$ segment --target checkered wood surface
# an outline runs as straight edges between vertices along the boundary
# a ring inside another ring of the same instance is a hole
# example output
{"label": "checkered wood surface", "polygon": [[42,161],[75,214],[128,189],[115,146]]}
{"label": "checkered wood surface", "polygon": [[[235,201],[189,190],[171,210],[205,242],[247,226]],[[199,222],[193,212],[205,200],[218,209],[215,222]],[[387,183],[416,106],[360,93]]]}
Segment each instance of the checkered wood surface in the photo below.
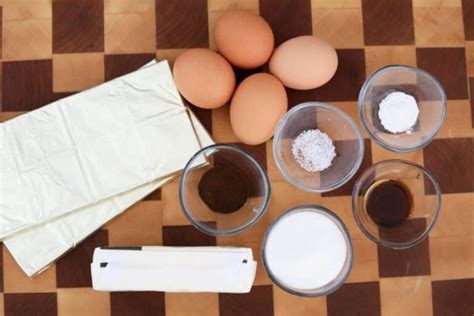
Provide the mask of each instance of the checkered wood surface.
{"label": "checkered wood surface", "polygon": [[[441,217],[429,238],[412,249],[399,251],[378,247],[367,239],[357,227],[351,213],[350,193],[353,181],[332,193],[321,195],[299,191],[283,180],[273,162],[270,143],[246,148],[265,166],[272,183],[272,196],[269,211],[252,229],[233,237],[215,238],[204,235],[195,230],[184,217],[178,203],[178,182],[174,181],[151,195],[94,234],[36,279],[28,279],[16,264],[6,248],[0,246],[0,315],[259,315],[470,315],[474,315],[474,261],[473,257],[474,167],[474,0],[114,0],[0,0],[1,62],[1,88],[0,121],[5,120],[136,69],[154,57],[172,61],[184,49],[194,47],[215,47],[212,37],[212,26],[223,11],[234,8],[260,13],[273,28],[277,44],[297,35],[314,34],[326,39],[337,48],[340,64],[335,76],[326,86],[310,91],[288,90],[290,106],[309,100],[330,102],[348,113],[357,121],[357,98],[360,87],[369,74],[382,65],[398,63],[420,67],[435,75],[445,87],[449,100],[446,121],[436,140],[424,149],[413,153],[399,155],[387,152],[366,137],[366,155],[361,170],[378,161],[390,158],[403,158],[426,166],[439,180],[444,195]],[[94,292],[91,288],[89,266],[93,249],[98,246],[155,245],[230,245],[251,247],[259,262],[260,239],[268,226],[285,209],[304,203],[318,203],[335,211],[349,227],[355,247],[355,264],[351,276],[342,288],[326,297],[301,298],[287,294],[272,284],[259,263],[255,285],[248,295],[219,294],[119,293]],[[217,142],[238,142],[229,125],[228,107],[211,111],[198,110],[197,114]],[[236,70],[240,79],[253,72]]]}

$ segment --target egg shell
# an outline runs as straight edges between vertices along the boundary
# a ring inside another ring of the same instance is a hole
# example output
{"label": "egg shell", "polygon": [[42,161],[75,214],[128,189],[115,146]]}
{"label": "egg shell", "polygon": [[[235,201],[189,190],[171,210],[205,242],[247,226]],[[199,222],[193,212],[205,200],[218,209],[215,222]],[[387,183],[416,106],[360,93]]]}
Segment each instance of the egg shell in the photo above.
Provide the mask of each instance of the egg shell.
{"label": "egg shell", "polygon": [[235,134],[240,141],[246,144],[253,145],[263,143],[272,137],[277,123],[282,116],[286,113],[288,105],[287,95],[285,89],[279,80],[270,74],[264,73],[259,73],[247,77],[237,88],[232,99],[230,109],[230,119],[232,128]]}
{"label": "egg shell", "polygon": [[274,47],[274,38],[272,30],[266,21],[261,17],[255,14],[244,11],[229,11],[224,13],[217,21],[214,28],[214,38],[218,51],[232,64],[238,67],[247,69],[259,67],[269,60]]}
{"label": "egg shell", "polygon": [[200,48],[187,50],[179,55],[176,60],[173,67],[173,74],[176,85],[179,91],[186,100],[198,107],[206,109],[211,109],[219,107],[227,103],[230,99],[235,88],[235,75],[231,66],[222,56],[208,49]]}
{"label": "egg shell", "polygon": [[328,82],[334,75],[337,69],[338,63],[338,58],[335,49],[327,42],[317,37],[311,36],[300,36],[282,43],[275,51],[269,63],[269,72],[279,78],[284,85],[290,88],[301,90],[313,89],[321,86]]}

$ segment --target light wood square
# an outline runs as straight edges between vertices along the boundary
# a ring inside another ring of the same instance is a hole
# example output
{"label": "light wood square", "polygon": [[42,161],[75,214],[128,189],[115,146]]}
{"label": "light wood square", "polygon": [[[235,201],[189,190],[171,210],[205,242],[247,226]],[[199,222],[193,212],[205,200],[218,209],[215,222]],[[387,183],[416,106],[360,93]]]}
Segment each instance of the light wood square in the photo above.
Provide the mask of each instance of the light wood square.
{"label": "light wood square", "polygon": [[239,140],[232,130],[230,119],[229,110],[229,106],[227,105],[211,111],[212,112],[212,136],[216,143],[226,143],[239,142]]}
{"label": "light wood square", "polygon": [[142,0],[138,1],[130,0],[106,0],[104,4],[105,53],[143,53],[154,52],[156,48],[155,3],[155,0]]}
{"label": "light wood square", "polygon": [[271,182],[284,181],[286,181],[283,176],[278,169],[276,165],[275,160],[273,156],[273,141],[271,140],[266,142],[266,152],[267,170],[267,174]]}
{"label": "light wood square", "polygon": [[465,42],[466,48],[466,54],[467,68],[467,72],[469,77],[474,77],[474,41],[467,41]]}
{"label": "light wood square", "polygon": [[379,276],[377,248],[376,244],[371,241],[367,238],[360,239],[352,239],[354,254],[354,258],[353,267],[348,279],[347,282],[351,283],[360,282],[364,282],[377,281],[379,278]]}
{"label": "light wood square", "polygon": [[249,10],[258,11],[259,7],[259,0],[208,0],[208,11],[217,11],[240,10]]}
{"label": "light wood square", "polygon": [[0,316],[4,316],[4,297],[3,293],[0,293]]}
{"label": "light wood square", "polygon": [[70,288],[66,289],[58,289],[57,292],[58,316],[74,316],[87,315],[102,316],[110,315],[110,294],[106,292],[95,291],[91,288]]}
{"label": "light wood square", "polygon": [[[446,194],[442,196],[442,208],[438,219],[430,235],[431,238],[444,237],[474,237],[474,193],[461,193],[459,194]],[[435,198],[433,195],[433,201]]]}
{"label": "light wood square", "polygon": [[52,8],[51,1],[4,1],[3,6],[3,26],[2,31],[3,35],[2,48],[2,57],[4,61],[22,60],[43,59],[51,58],[52,54]]}
{"label": "light wood square", "polygon": [[339,8],[361,8],[361,0],[311,0],[311,6],[313,9],[316,8],[330,8],[334,9]]}
{"label": "light wood square", "polygon": [[278,287],[274,284],[273,289],[274,316],[283,316],[290,315],[295,316],[314,315],[323,316],[327,315],[326,298],[325,296],[313,298],[307,298],[294,295],[288,293]]}
{"label": "light wood square", "polygon": [[107,225],[109,237],[109,246],[131,246],[154,245],[162,245],[162,223],[161,201],[141,201],[116,218]]}
{"label": "light wood square", "polygon": [[471,115],[471,108],[469,100],[449,100],[445,120],[439,133],[436,138],[455,138],[470,137],[474,136],[474,129],[472,128]]}
{"label": "light wood square", "polygon": [[473,249],[474,239],[472,233],[471,235],[446,237],[430,237],[431,276],[435,280],[455,279],[474,278],[474,253],[474,247]]}
{"label": "light wood square", "polygon": [[430,277],[420,276],[415,277],[391,278],[384,278],[380,280],[380,287],[381,307],[383,314],[388,316],[411,315],[427,316],[432,314],[431,285]]}
{"label": "light wood square", "polygon": [[462,6],[462,0],[412,0],[413,6],[414,8],[423,7],[441,7],[445,8],[460,7]]}
{"label": "light wood square", "polygon": [[26,113],[27,112],[0,112],[0,122],[4,122]]}
{"label": "light wood square", "polygon": [[291,208],[293,208],[305,204],[321,204],[322,200],[320,193],[307,192],[300,190],[289,183],[284,181],[280,182],[272,182],[272,189],[270,205],[268,211],[267,211],[270,215],[272,221],[276,219],[280,215]]}
{"label": "light wood square", "polygon": [[180,315],[192,316],[205,315],[210,316],[214,315],[219,316],[219,310],[218,293],[165,293],[165,305],[166,315],[171,316],[182,316]]}
{"label": "light wood square", "polygon": [[70,92],[81,91],[97,85],[104,81],[104,57],[102,53],[82,53],[78,54],[53,54],[53,92]]}
{"label": "light wood square", "polygon": [[416,45],[419,47],[455,47],[464,45],[464,33],[462,12],[462,8],[414,8],[414,19],[415,37]]}
{"label": "light wood square", "polygon": [[181,208],[179,201],[179,182],[175,181],[169,183],[162,187],[161,197],[162,197],[162,226],[187,225],[192,225],[189,221],[185,216]]}
{"label": "light wood square", "polygon": [[367,238],[359,228],[354,218],[352,208],[352,196],[338,196],[336,197],[323,197],[320,204],[325,207],[337,214],[344,223],[349,231],[350,235],[353,240],[358,240],[362,239]]}
{"label": "light wood square", "polygon": [[359,130],[364,138],[368,140],[369,136],[362,124],[358,113],[358,102],[356,101],[352,101],[350,102],[331,102],[331,105],[333,105],[343,111],[351,117],[357,125]]}
{"label": "light wood square", "polygon": [[36,277],[32,278],[28,277],[20,267],[4,245],[3,252],[3,260],[4,292],[7,293],[29,293],[50,292],[54,292],[56,288],[56,272],[55,265],[53,265]]}
{"label": "light wood square", "polygon": [[371,75],[374,71],[381,67],[391,64],[399,64],[411,66],[416,67],[416,51],[415,46],[369,46],[365,48],[366,74],[367,76]]}
{"label": "light wood square", "polygon": [[360,9],[356,8],[345,8],[341,9],[312,9],[312,17],[313,35],[323,38],[336,48],[360,48],[364,46],[362,19],[362,13]]}
{"label": "light wood square", "polygon": [[156,52],[156,59],[159,60],[168,60],[171,69],[172,69],[175,61],[179,54],[187,50],[185,49],[157,49]]}
{"label": "light wood square", "polygon": [[371,144],[372,158],[372,162],[374,163],[390,159],[396,159],[407,160],[418,164],[423,166],[423,150],[418,150],[413,152],[405,153],[398,153],[392,152],[383,148],[374,141],[372,141]]}

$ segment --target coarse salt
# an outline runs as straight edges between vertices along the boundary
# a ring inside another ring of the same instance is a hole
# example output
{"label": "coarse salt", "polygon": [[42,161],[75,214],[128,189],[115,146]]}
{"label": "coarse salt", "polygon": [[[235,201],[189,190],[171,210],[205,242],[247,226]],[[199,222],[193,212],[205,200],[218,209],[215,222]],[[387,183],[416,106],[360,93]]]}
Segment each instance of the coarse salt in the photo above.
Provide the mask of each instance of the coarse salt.
{"label": "coarse salt", "polygon": [[296,161],[305,171],[312,172],[318,172],[328,168],[331,165],[332,161],[336,155],[335,148],[331,139],[326,133],[322,132],[318,129],[312,129],[304,131],[294,139],[292,146],[292,153]]}
{"label": "coarse salt", "polygon": [[381,101],[379,105],[378,116],[383,127],[388,131],[392,133],[401,133],[405,132],[409,134],[411,133],[411,128],[416,124],[419,113],[419,109],[415,98],[412,96],[402,92],[397,91],[389,94]]}

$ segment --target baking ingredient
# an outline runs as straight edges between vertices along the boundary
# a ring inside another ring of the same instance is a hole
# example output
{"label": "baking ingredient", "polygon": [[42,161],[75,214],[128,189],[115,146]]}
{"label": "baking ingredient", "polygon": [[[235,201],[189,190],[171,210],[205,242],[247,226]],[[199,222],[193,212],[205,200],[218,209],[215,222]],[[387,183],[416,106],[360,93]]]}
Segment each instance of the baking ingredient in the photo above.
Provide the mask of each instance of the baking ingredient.
{"label": "baking ingredient", "polygon": [[318,129],[312,129],[304,131],[294,139],[292,146],[292,153],[296,161],[305,171],[312,172],[317,172],[326,169],[331,165],[332,161],[336,155],[333,143],[329,136]]}
{"label": "baking ingredient", "polygon": [[290,213],[277,221],[267,237],[264,251],[267,265],[272,274],[281,282],[286,285],[298,289],[312,289],[322,287],[335,279],[343,268],[348,251],[345,236],[333,219],[322,213],[310,210]]}
{"label": "baking ingredient", "polygon": [[230,117],[232,129],[239,140],[246,144],[254,145],[262,143],[271,138],[278,120],[284,115],[287,109],[288,103],[286,92],[280,81],[272,75],[264,73],[259,73],[247,77],[237,88],[231,101],[230,112]]}
{"label": "baking ingredient", "polygon": [[275,51],[269,62],[269,72],[279,78],[284,85],[290,88],[301,90],[313,89],[321,86],[328,82],[335,74],[338,64],[338,58],[335,49],[327,42],[317,37],[311,36],[299,36],[282,43]]}
{"label": "baking ingredient", "polygon": [[392,133],[400,133],[404,132],[411,133],[410,129],[416,124],[419,113],[419,109],[416,100],[413,96],[407,94],[399,91],[389,93],[385,98],[383,98],[379,105],[378,116],[383,127],[388,131]]}
{"label": "baking ingredient", "polygon": [[235,170],[225,166],[215,166],[204,173],[198,184],[198,192],[201,199],[212,211],[226,214],[234,212],[240,209],[246,202],[248,195],[248,185],[245,177]]}
{"label": "baking ingredient", "polygon": [[[99,140],[98,133],[106,133],[110,141],[114,133],[119,133],[119,138],[133,140],[125,135],[131,134],[121,129],[128,127],[130,118],[139,119],[142,126],[139,130],[144,146],[137,147],[134,141],[127,145],[116,143],[120,152],[125,148],[132,148],[134,157],[127,152],[111,153],[112,162],[103,162],[109,158],[100,151],[101,157],[94,156],[94,171],[109,181],[95,183],[95,174],[89,179],[93,180],[92,193],[128,177],[140,165],[149,166],[146,162],[150,159],[156,179],[103,200],[98,194],[92,203],[74,211],[51,219],[54,214],[44,206],[39,215],[45,222],[23,230],[5,238],[3,242],[28,277],[42,272],[50,264],[113,218],[170,180],[184,166],[195,150],[213,143],[203,126],[190,111],[184,111],[182,115],[176,113],[185,108],[173,81],[172,74],[166,61],[158,63],[153,60],[142,69],[94,88],[66,98],[6,122],[0,125],[0,177],[4,179],[3,167],[10,168],[8,155],[12,153],[1,146],[8,144],[1,139],[4,131],[24,131],[6,140],[13,140],[27,149],[21,157],[16,154],[22,151],[14,148],[15,161],[21,163],[38,161],[38,157],[47,157],[57,184],[65,171],[68,180],[66,187],[75,191],[77,179],[69,175],[74,171],[74,161],[68,161],[60,152],[64,137],[72,136],[90,145]],[[11,196],[17,208],[10,210],[0,210],[0,215],[9,215],[10,221],[0,219],[2,223],[14,222],[23,224],[34,219],[32,207],[29,214],[21,214],[19,202],[26,200],[40,200],[48,203],[55,200],[64,202],[65,196],[58,195],[53,188],[37,182],[38,187],[47,191],[37,190],[38,198],[25,198],[29,192],[27,184],[18,188],[22,199],[15,198],[13,181],[8,181],[7,189],[11,194],[5,195],[0,192],[3,199],[0,208],[5,206]],[[62,114],[67,117],[70,134],[63,135],[61,129],[63,116],[55,117],[53,109],[57,107],[61,107]],[[120,163],[129,162],[132,168],[126,171],[116,171],[117,157],[127,158]],[[49,171],[32,168],[25,170],[29,173],[37,173],[46,179]],[[138,153],[143,149],[147,150],[145,161]],[[65,210],[68,204],[60,204],[58,210]],[[49,155],[51,148],[57,156],[53,159]],[[20,118],[26,125],[15,126]],[[13,175],[17,181],[28,177]],[[87,124],[87,128],[76,129],[82,123]],[[81,158],[84,168],[90,164]],[[179,124],[173,117],[184,119]],[[91,138],[87,140],[83,137],[89,133]],[[29,147],[25,144],[33,145],[33,139],[36,146]],[[36,181],[45,180],[37,176]],[[41,151],[31,150],[42,147]],[[31,133],[31,128],[35,128],[35,133]],[[43,162],[37,167],[44,167]],[[95,150],[100,147],[96,143]]]}
{"label": "baking ingredient", "polygon": [[251,289],[256,275],[257,263],[253,258],[252,249],[236,247],[178,247],[144,246],[130,249],[107,247],[107,249],[100,247],[95,249],[91,266],[92,286],[94,290],[103,291],[150,291],[173,292],[210,292],[233,293],[248,293]]}
{"label": "baking ingredient", "polygon": [[380,225],[396,225],[401,223],[407,219],[410,213],[412,201],[411,195],[405,185],[401,182],[396,180],[384,179],[385,180],[378,181],[372,184],[367,191],[365,201],[365,208],[371,219]]}
{"label": "baking ingredient", "polygon": [[214,28],[214,38],[218,51],[232,64],[241,68],[255,68],[264,64],[270,57],[274,47],[274,39],[272,31],[267,22],[261,17],[255,14],[244,11],[229,11],[224,13],[217,21]]}
{"label": "baking ingredient", "polygon": [[227,103],[230,99],[235,88],[235,75],[229,63],[220,55],[208,49],[200,48],[186,50],[178,56],[174,64],[173,71],[174,79],[179,92],[191,103],[200,108],[209,109],[217,108]]}

